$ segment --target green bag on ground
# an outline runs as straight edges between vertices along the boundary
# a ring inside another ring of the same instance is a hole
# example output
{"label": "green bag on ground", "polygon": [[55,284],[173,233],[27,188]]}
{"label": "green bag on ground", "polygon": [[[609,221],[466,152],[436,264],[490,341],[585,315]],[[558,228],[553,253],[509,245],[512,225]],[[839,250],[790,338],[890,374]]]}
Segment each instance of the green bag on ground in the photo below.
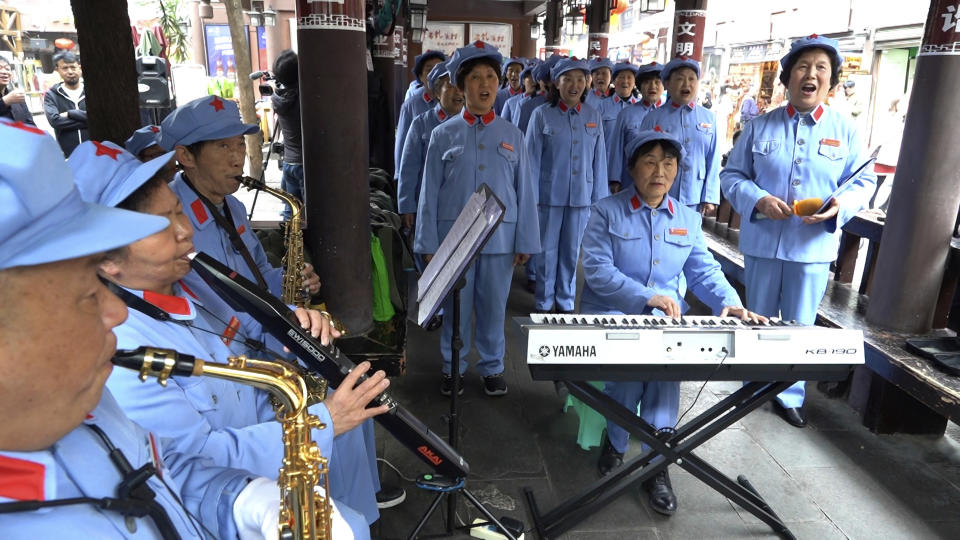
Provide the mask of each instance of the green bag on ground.
{"label": "green bag on ground", "polygon": [[371,233],[371,270],[373,293],[373,319],[379,322],[390,321],[395,315],[395,311],[390,298],[390,278],[380,241],[378,237]]}

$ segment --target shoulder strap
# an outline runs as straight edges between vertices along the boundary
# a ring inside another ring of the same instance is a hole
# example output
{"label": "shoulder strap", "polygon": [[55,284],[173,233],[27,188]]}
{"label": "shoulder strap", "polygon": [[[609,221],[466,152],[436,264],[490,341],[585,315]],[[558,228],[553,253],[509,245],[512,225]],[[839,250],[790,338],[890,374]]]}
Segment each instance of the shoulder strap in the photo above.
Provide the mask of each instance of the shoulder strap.
{"label": "shoulder strap", "polygon": [[185,174],[181,174],[183,181],[198,197],[213,217],[219,227],[226,232],[234,249],[240,253],[261,288],[268,290],[265,279],[255,262],[252,255],[247,248],[237,231],[230,212],[228,202],[224,199],[224,213],[222,214],[216,206],[197,190],[190,180]]}

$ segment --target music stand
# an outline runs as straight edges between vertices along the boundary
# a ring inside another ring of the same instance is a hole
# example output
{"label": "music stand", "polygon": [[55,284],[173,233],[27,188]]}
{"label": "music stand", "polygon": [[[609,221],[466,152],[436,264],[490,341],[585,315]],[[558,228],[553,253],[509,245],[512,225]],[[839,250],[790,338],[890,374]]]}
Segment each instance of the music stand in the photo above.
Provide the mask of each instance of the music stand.
{"label": "music stand", "polygon": [[[459,330],[460,320],[460,291],[465,285],[464,274],[503,219],[505,208],[503,204],[486,184],[481,184],[480,188],[470,197],[448,233],[418,280],[418,309],[417,322],[422,328],[426,325],[448,296],[452,294],[451,376],[452,386],[450,397],[449,432],[449,444],[455,451],[458,447],[459,435],[458,393],[461,378],[459,366],[462,342]],[[446,524],[446,536],[453,534],[456,505],[456,493],[460,492],[493,524],[511,540],[516,539],[465,486],[465,478],[443,478],[436,475],[425,475],[417,482],[419,487],[437,492],[435,498],[410,535],[414,539],[446,496],[448,505],[448,516]],[[469,529],[478,525],[468,524]]]}

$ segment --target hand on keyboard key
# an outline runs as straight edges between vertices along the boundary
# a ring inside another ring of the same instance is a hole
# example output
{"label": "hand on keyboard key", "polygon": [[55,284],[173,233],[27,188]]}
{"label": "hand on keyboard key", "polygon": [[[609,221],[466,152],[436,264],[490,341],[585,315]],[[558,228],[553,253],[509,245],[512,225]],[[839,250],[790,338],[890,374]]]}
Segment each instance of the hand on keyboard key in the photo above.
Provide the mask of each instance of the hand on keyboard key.
{"label": "hand on keyboard key", "polygon": [[746,322],[750,322],[758,324],[766,324],[768,320],[766,317],[752,312],[741,306],[726,306],[721,312],[720,316],[724,317],[728,316],[737,317]]}

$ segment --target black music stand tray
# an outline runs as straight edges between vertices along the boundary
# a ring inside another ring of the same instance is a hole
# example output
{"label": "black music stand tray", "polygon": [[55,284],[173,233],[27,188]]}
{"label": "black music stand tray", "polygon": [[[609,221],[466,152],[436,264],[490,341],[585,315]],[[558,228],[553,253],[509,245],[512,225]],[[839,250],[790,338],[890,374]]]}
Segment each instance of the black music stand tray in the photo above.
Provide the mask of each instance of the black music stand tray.
{"label": "black music stand tray", "polygon": [[[470,198],[424,271],[418,282],[418,298],[419,306],[417,321],[420,326],[426,326],[448,295],[452,295],[451,379],[450,410],[448,419],[449,433],[449,444],[455,451],[459,447],[459,415],[458,392],[461,378],[459,366],[461,349],[463,345],[459,330],[460,318],[460,291],[465,285],[465,273],[503,218],[505,207],[485,183]],[[446,537],[452,535],[455,529],[477,527],[483,524],[468,524],[463,527],[454,527],[456,507],[456,496],[458,491],[510,540],[516,539],[465,486],[466,478],[443,478],[436,475],[423,475],[417,486],[437,492],[432,502],[408,538],[415,539],[445,497],[447,501]]]}
{"label": "black music stand tray", "polygon": [[564,381],[571,394],[619,425],[651,448],[590,485],[579,494],[567,500],[545,514],[541,514],[531,488],[525,488],[524,492],[539,536],[544,539],[556,538],[604,506],[627,489],[653,477],[670,464],[676,464],[713,489],[751,513],[784,538],[793,539],[793,534],[742,474],[734,481],[693,453],[695,449],[790,386],[795,381],[765,382],[751,382],[680,427],[669,440],[656,437],[657,429],[637,415],[608,396],[602,391],[583,381]]}

